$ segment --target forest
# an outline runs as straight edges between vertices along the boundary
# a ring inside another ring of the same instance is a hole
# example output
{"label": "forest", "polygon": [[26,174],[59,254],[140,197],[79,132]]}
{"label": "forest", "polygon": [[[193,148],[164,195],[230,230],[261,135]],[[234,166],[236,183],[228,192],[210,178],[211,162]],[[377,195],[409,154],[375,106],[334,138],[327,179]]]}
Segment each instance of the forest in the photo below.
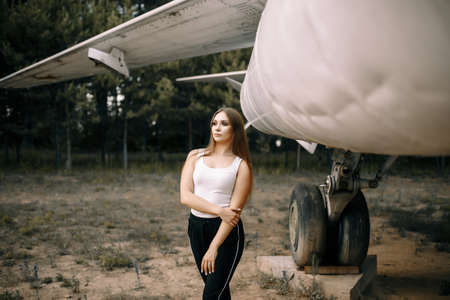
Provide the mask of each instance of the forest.
{"label": "forest", "polygon": [[[221,106],[230,106],[240,110],[238,93],[225,84],[182,84],[175,81],[179,77],[222,72],[245,70],[253,49],[248,48],[154,65],[132,71],[129,79],[113,73],[62,83],[20,90],[0,90],[0,143],[3,151],[0,165],[4,168],[34,168],[46,167],[59,170],[86,165],[113,166],[127,169],[133,162],[140,163],[150,160],[166,160],[173,156],[176,161],[182,161],[183,155],[191,149],[206,146],[209,136],[208,122],[211,114]],[[146,12],[169,1],[133,0],[15,0],[0,0],[0,77],[5,76]],[[295,141],[263,134],[250,127],[248,133],[250,148],[256,163],[276,165],[288,170],[299,169],[298,156],[301,150]],[[448,173],[444,158],[404,157],[399,162],[403,165],[417,164],[419,173],[423,171],[423,166],[432,167],[431,172]],[[318,150],[315,159],[306,154],[301,158],[308,163],[324,170],[329,168],[329,150],[322,146]],[[368,156],[368,161],[378,161],[377,157]]]}
{"label": "forest", "polygon": [[[90,299],[113,300],[198,299],[204,284],[198,273],[186,233],[189,210],[180,203],[179,187],[181,167],[189,150],[206,146],[209,139],[209,123],[213,112],[225,105],[241,111],[239,94],[226,84],[176,82],[181,77],[245,70],[253,50],[247,48],[133,69],[128,79],[111,72],[93,77],[26,89],[0,89],[0,299]],[[370,247],[367,254],[378,256],[376,275],[366,294],[369,299],[435,299],[450,295],[449,267],[450,263],[450,168],[447,157],[400,156],[378,188],[363,190],[370,212]],[[244,255],[231,283],[233,299],[326,299],[318,288],[292,290],[284,270],[282,280],[262,273],[257,265],[257,256],[291,256],[290,203],[295,198],[292,190],[297,184],[320,185],[330,172],[332,150],[321,144],[312,156],[294,140],[262,133],[251,127],[247,130],[255,184],[243,214],[246,235]],[[168,2],[170,0],[0,0],[0,79]],[[383,155],[364,154],[360,178],[372,179],[387,157]]]}

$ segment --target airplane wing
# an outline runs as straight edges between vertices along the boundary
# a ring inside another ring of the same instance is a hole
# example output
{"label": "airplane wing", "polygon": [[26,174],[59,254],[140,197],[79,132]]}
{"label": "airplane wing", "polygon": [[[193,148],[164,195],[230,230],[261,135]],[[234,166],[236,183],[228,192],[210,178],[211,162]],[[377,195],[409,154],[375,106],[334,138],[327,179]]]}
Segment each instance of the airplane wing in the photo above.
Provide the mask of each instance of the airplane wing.
{"label": "airplane wing", "polygon": [[125,75],[131,69],[172,60],[209,54],[234,49],[249,47],[253,45],[258,24],[266,0],[175,0],[137,17],[32,65],[0,79],[0,88],[25,88],[85,77],[107,72],[103,65]]}
{"label": "airplane wing", "polygon": [[244,81],[246,70],[242,71],[238,71],[222,73],[201,75],[188,77],[178,78],[175,80],[178,82],[225,82],[230,84],[233,88],[239,92],[243,81]]}

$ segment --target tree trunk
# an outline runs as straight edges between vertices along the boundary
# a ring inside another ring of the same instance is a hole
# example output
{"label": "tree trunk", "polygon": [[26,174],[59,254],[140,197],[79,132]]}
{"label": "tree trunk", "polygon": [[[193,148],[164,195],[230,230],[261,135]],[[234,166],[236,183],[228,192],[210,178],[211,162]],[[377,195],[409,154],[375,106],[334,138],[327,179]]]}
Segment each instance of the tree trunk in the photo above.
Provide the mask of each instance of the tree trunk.
{"label": "tree trunk", "polygon": [[33,139],[32,141],[33,136],[31,135],[32,129],[31,113],[30,113],[29,109],[26,109],[25,111],[24,122],[24,129],[23,147],[25,150],[29,150],[31,149],[33,144]]}
{"label": "tree trunk", "polygon": [[144,137],[142,151],[144,153],[148,152],[147,151],[147,136],[145,133],[144,135],[143,139]]}
{"label": "tree trunk", "polygon": [[67,98],[65,102],[66,123],[66,150],[67,154],[66,163],[66,170],[71,171],[72,167],[71,147],[71,132],[70,130],[71,120],[69,112],[69,101]]}
{"label": "tree trunk", "polygon": [[53,123],[54,131],[55,151],[55,166],[57,171],[59,171],[60,165],[61,156],[60,153],[60,143],[59,139],[60,139],[59,133],[58,114],[58,102],[60,98],[57,91],[56,90],[50,94],[53,99],[54,99],[53,104]]}
{"label": "tree trunk", "polygon": [[20,164],[21,160],[21,150],[22,138],[19,136],[17,136],[16,139],[16,163],[19,164]]}
{"label": "tree trunk", "polygon": [[193,135],[192,128],[192,119],[191,115],[189,115],[188,120],[188,151],[192,150],[193,146],[193,142],[192,135]]}
{"label": "tree trunk", "polygon": [[6,132],[4,135],[4,162],[5,164],[9,164],[9,142],[8,135]]}
{"label": "tree trunk", "polygon": [[114,149],[115,161],[120,163],[120,151],[121,153],[120,147],[121,119],[121,113],[120,115],[118,96],[116,93],[114,96],[115,116],[114,140],[114,146],[113,144]]}
{"label": "tree trunk", "polygon": [[58,124],[56,114],[56,108],[55,110],[54,128],[55,140],[55,158],[56,170],[59,171],[60,163],[60,152],[59,135]]}
{"label": "tree trunk", "polygon": [[434,159],[436,160],[437,169],[437,173],[439,176],[443,176],[444,175],[445,167],[445,156],[438,156]]}
{"label": "tree trunk", "polygon": [[127,119],[127,110],[128,108],[126,100],[122,100],[124,101],[124,110],[123,108],[124,120],[123,139],[123,167],[125,171],[127,171],[128,165],[128,160],[127,141],[128,122]]}
{"label": "tree trunk", "polygon": [[96,105],[97,111],[100,117],[99,131],[101,146],[100,144],[101,156],[101,162],[104,167],[106,163],[106,142],[107,120],[107,93],[104,87],[98,86],[95,91]]}

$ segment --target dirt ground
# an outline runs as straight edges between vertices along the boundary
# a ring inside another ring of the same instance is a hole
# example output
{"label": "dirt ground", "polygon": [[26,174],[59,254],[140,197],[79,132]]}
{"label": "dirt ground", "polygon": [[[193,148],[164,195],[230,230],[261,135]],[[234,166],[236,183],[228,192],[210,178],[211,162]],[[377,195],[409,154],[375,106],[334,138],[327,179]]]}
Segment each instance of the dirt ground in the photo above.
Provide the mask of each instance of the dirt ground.
{"label": "dirt ground", "polygon": [[[188,210],[179,203],[178,174],[117,174],[97,171],[76,173],[71,175],[0,175],[0,253],[1,257],[0,276],[0,291],[5,299],[19,299],[12,296],[17,291],[26,299],[200,299],[203,284],[194,263],[186,233]],[[449,218],[450,184],[447,178],[404,178],[391,176],[377,189],[365,192],[371,215],[371,241],[369,252],[378,256],[378,275],[364,297],[368,299],[449,299],[449,296],[440,296],[450,283],[450,252],[437,250],[438,246],[423,234],[401,230],[390,225],[390,208],[397,208],[410,213],[410,222],[414,223],[420,212],[426,211],[431,219]],[[256,268],[256,257],[260,255],[289,255],[288,215],[289,197],[296,182],[321,183],[327,174],[303,174],[291,175],[257,175],[252,195],[242,215],[246,234],[246,248],[231,283],[232,299],[294,299],[299,297],[283,289],[280,283],[263,278]],[[6,298],[8,290],[11,298]]]}

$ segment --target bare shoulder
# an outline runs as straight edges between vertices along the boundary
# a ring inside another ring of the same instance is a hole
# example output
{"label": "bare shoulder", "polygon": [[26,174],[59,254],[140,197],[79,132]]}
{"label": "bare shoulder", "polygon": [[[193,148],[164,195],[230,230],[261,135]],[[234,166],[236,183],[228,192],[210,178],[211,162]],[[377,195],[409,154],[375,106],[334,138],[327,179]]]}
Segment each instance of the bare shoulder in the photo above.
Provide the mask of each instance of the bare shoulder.
{"label": "bare shoulder", "polygon": [[192,160],[190,159],[194,158],[196,159],[198,154],[204,152],[205,150],[204,148],[200,148],[198,149],[194,149],[190,151],[188,155],[186,160]]}
{"label": "bare shoulder", "polygon": [[242,174],[242,173],[247,174],[249,175],[250,173],[250,168],[248,163],[243,158],[242,161],[240,163],[239,167],[238,172]]}
{"label": "bare shoulder", "polygon": [[237,188],[240,190],[245,189],[243,190],[248,189],[247,191],[248,193],[251,189],[253,180],[252,170],[251,172],[251,167],[247,161],[243,160],[240,163],[237,173],[236,186],[240,188]]}

